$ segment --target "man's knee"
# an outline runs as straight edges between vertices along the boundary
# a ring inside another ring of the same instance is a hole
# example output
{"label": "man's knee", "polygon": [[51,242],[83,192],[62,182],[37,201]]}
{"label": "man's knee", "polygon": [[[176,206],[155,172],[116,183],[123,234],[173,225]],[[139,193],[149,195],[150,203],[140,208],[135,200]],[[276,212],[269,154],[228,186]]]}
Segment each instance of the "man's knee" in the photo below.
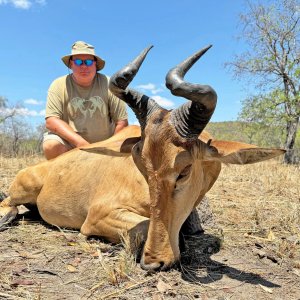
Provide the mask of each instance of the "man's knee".
{"label": "man's knee", "polygon": [[59,142],[55,140],[47,140],[43,142],[43,151],[45,156],[47,160],[52,159],[70,150],[71,150],[71,148],[67,146],[62,144]]}

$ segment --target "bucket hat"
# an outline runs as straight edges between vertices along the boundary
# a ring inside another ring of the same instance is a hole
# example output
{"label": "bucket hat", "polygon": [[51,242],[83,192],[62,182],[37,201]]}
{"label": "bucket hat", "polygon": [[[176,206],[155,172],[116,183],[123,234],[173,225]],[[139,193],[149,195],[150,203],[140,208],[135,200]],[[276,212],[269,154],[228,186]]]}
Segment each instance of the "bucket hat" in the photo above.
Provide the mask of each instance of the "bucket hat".
{"label": "bucket hat", "polygon": [[71,57],[72,55],[85,54],[92,55],[97,59],[96,63],[96,67],[97,71],[102,70],[105,64],[105,61],[95,54],[95,50],[94,46],[83,41],[76,41],[72,46],[71,50],[71,54],[67,55],[62,57],[62,60],[67,67],[69,67],[70,56]]}

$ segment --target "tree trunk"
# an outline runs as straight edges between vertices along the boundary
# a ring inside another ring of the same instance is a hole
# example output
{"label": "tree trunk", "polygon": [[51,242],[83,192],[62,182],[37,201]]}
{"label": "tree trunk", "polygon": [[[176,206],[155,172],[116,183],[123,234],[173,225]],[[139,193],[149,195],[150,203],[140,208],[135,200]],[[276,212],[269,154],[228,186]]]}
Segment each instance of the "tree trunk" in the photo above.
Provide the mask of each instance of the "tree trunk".
{"label": "tree trunk", "polygon": [[297,130],[299,123],[299,117],[296,118],[296,119],[287,122],[287,131],[285,145],[286,152],[284,156],[284,162],[288,164],[290,164],[294,163],[294,147],[297,131]]}

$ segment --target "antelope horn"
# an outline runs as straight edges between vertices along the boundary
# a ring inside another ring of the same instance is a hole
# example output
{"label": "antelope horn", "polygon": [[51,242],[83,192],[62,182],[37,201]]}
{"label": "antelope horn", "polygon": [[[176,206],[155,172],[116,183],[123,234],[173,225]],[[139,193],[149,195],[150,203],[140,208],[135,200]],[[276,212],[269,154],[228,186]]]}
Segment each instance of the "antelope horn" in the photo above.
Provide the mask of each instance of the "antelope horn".
{"label": "antelope horn", "polygon": [[141,126],[141,129],[144,130],[148,119],[154,111],[161,108],[154,100],[145,95],[127,87],[133,79],[137,73],[146,56],[150,50],[154,46],[149,46],[140,53],[134,60],[117,72],[110,78],[109,87],[110,91],[116,96],[124,101],[128,104],[135,114]]}
{"label": "antelope horn", "polygon": [[180,96],[192,101],[184,104],[178,108],[172,111],[170,119],[178,134],[182,137],[189,139],[197,139],[199,135],[210,120],[215,108],[217,100],[217,95],[213,88],[207,85],[195,84],[185,82],[183,79],[187,72],[194,64],[211,46],[211,44],[205,48],[197,52],[169,71],[166,77],[166,85],[173,95]]}

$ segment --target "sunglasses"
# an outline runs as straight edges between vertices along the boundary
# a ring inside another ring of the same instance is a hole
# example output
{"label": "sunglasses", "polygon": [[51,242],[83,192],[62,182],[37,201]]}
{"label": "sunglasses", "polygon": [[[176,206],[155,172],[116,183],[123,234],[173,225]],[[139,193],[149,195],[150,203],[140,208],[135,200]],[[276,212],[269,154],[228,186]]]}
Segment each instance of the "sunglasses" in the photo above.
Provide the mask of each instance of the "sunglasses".
{"label": "sunglasses", "polygon": [[86,60],[78,59],[73,59],[75,60],[71,60],[75,63],[76,66],[80,66],[84,64],[89,67],[90,66],[92,66],[94,61],[96,60],[90,59],[84,59]]}

